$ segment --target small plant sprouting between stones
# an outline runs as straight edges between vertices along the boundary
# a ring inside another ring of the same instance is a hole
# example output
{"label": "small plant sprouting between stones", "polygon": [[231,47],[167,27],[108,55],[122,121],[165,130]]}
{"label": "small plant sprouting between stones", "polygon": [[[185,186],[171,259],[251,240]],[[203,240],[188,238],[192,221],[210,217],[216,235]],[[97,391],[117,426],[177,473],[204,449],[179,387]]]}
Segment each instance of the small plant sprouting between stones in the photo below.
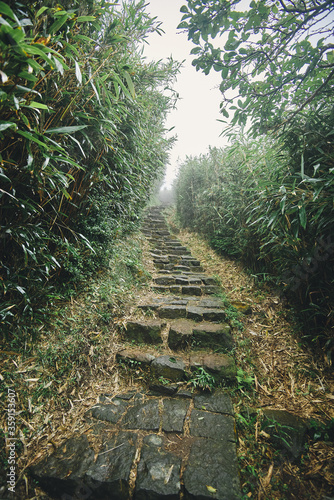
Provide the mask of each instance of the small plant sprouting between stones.
{"label": "small plant sprouting between stones", "polygon": [[194,387],[194,388],[209,389],[210,391],[214,388],[216,383],[215,378],[211,375],[202,367],[198,367],[190,380],[189,379],[188,385],[190,385]]}
{"label": "small plant sprouting between stones", "polygon": [[171,382],[170,381],[162,376],[160,376],[158,380],[162,385],[167,385]]}
{"label": "small plant sprouting between stones", "polygon": [[250,374],[245,373],[243,369],[242,368],[238,368],[236,377],[237,381],[238,389],[242,391],[245,390],[249,390],[253,384],[254,382],[254,376]]}

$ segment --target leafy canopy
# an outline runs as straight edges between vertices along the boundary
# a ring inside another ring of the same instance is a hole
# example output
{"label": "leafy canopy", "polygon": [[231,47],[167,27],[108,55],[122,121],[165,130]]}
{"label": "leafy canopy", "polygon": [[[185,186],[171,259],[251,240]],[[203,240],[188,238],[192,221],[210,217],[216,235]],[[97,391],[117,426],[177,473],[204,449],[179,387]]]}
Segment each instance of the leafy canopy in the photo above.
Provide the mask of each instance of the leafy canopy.
{"label": "leafy canopy", "polygon": [[[271,129],[276,129],[287,123],[291,123],[298,115],[311,106],[330,106],[333,99],[334,65],[334,51],[333,22],[334,4],[332,0],[269,0],[251,1],[245,11],[237,10],[245,4],[239,0],[188,0],[188,5],[181,8],[183,15],[179,28],[187,30],[189,39],[197,46],[190,51],[195,57],[192,64],[207,75],[212,69],[221,73],[222,82],[220,87],[224,97],[221,106],[221,111],[225,117],[229,118],[229,109],[233,112],[232,125],[246,125],[247,117],[251,119],[253,133],[262,133]],[[216,37],[220,37],[219,43],[215,43]]]}

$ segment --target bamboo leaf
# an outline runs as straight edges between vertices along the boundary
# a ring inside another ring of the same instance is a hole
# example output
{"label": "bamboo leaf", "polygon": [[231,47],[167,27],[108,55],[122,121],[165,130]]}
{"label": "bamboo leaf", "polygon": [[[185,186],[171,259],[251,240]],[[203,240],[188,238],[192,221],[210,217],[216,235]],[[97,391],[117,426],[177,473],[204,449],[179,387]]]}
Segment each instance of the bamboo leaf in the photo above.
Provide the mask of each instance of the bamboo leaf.
{"label": "bamboo leaf", "polygon": [[36,14],[36,18],[40,16],[42,14],[47,10],[48,10],[48,7],[44,6],[42,7],[38,10]]}
{"label": "bamboo leaf", "polygon": [[78,23],[85,22],[93,21],[97,18],[94,16],[79,16],[77,19],[77,21]]}
{"label": "bamboo leaf", "polygon": [[301,225],[304,228],[302,229],[306,229],[307,221],[307,217],[305,207],[304,205],[300,208],[299,213],[299,217]]}
{"label": "bamboo leaf", "polygon": [[133,82],[128,72],[126,71],[124,71],[124,75],[127,82],[128,87],[133,98],[135,98],[135,90]]}
{"label": "bamboo leaf", "polygon": [[82,84],[82,75],[79,65],[77,61],[75,61],[75,71],[76,77],[79,83]]}
{"label": "bamboo leaf", "polygon": [[49,29],[50,34],[54,34],[65,24],[69,17],[69,15],[70,14],[66,13],[54,22]]}
{"label": "bamboo leaf", "polygon": [[36,109],[43,109],[47,110],[49,109],[48,106],[42,103],[34,101],[32,101],[28,104],[30,105],[25,105],[25,107],[28,107]]}
{"label": "bamboo leaf", "polygon": [[15,123],[11,122],[0,122],[0,132],[1,132],[9,128],[12,128],[17,129],[17,125]]}
{"label": "bamboo leaf", "polygon": [[38,144],[44,148],[49,150],[49,146],[41,141],[31,133],[30,132],[26,132],[21,130],[17,130],[17,133],[25,138]]}
{"label": "bamboo leaf", "polygon": [[1,1],[0,2],[0,13],[9,17],[14,21],[16,21],[16,17],[11,8],[5,3]]}
{"label": "bamboo leaf", "polygon": [[86,125],[80,125],[78,126],[68,126],[51,128],[44,131],[44,133],[48,134],[55,133],[70,134],[84,129],[88,126]]}

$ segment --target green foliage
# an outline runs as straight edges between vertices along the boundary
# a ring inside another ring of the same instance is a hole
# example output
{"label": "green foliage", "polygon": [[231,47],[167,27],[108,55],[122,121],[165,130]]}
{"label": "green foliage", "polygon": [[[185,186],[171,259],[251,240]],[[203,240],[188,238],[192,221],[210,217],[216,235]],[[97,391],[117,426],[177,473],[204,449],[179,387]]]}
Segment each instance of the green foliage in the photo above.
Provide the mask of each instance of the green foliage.
{"label": "green foliage", "polygon": [[0,324],[7,333],[13,324],[26,324],[30,321],[43,321],[39,317],[42,302],[58,295],[55,283],[77,281],[107,262],[106,242],[117,237],[135,225],[157,178],[162,175],[172,141],[164,138],[164,119],[176,101],[173,92],[168,95],[161,92],[162,85],[170,88],[179,66],[171,60],[167,63],[146,63],[140,54],[138,40],[144,40],[150,31],[160,31],[159,23],[146,14],[144,0],[129,1],[122,7],[99,0],[86,2],[68,1],[61,7],[55,2],[0,3],[0,158],[1,276],[2,300]]}
{"label": "green foliage", "polygon": [[321,340],[327,351],[330,361],[332,341],[328,336],[329,328],[333,323],[334,298],[333,294],[334,258],[334,243],[332,239],[334,226],[332,202],[333,198],[334,146],[328,123],[315,122],[314,115],[305,118],[303,141],[301,131],[295,136],[286,134],[279,140],[270,137],[246,140],[243,136],[235,137],[233,144],[223,150],[210,150],[208,155],[189,159],[181,166],[176,188],[177,196],[177,213],[182,225],[198,231],[205,235],[215,249],[227,255],[241,259],[255,274],[265,275],[268,281],[275,282],[301,312],[301,317],[307,326],[307,334],[311,340]]}
{"label": "green foliage", "polygon": [[207,389],[211,391],[215,387],[216,383],[215,378],[210,374],[202,367],[198,367],[192,375],[187,384],[195,388],[199,388],[204,390]]}
{"label": "green foliage", "polygon": [[[183,15],[179,28],[187,30],[189,39],[197,46],[190,51],[195,57],[192,64],[207,75],[211,70],[221,73],[222,82],[220,87],[224,97],[221,107],[222,114],[228,119],[230,110],[233,115],[232,124],[245,125],[249,118],[252,122],[253,132],[262,132],[294,123],[301,113],[313,106],[317,107],[321,103],[331,110],[331,104],[325,101],[333,96],[334,68],[334,56],[332,34],[332,18],[334,10],[333,2],[325,1],[320,3],[309,0],[297,3],[290,0],[262,0],[248,4],[240,5],[241,0],[214,0],[210,2],[203,2],[199,0],[188,0],[188,5],[181,8]],[[219,35],[220,43],[214,43]]]}

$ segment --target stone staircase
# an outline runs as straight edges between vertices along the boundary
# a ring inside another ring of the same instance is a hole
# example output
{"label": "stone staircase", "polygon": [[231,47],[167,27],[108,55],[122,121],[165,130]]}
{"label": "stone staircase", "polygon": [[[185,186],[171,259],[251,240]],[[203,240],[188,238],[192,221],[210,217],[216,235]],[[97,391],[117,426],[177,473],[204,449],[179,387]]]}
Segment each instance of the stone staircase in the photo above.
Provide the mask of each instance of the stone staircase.
{"label": "stone staircase", "polygon": [[151,255],[156,270],[151,289],[139,302],[134,316],[128,320],[123,336],[126,347],[117,354],[117,362],[142,371],[146,380],[145,388],[114,395],[101,395],[97,404],[87,412],[85,417],[90,426],[89,431],[73,437],[52,455],[31,468],[32,475],[52,498],[71,499],[121,500],[196,499],[237,500],[241,495],[237,463],[235,427],[232,403],[227,390],[217,389],[211,392],[190,392],[187,387],[200,371],[209,375],[214,383],[228,387],[235,380],[236,368],[231,352],[235,346],[219,294],[220,288],[214,277],[207,276],[199,261],[176,239],[171,236],[160,207],[152,207],[147,212],[142,230],[151,245]]}

